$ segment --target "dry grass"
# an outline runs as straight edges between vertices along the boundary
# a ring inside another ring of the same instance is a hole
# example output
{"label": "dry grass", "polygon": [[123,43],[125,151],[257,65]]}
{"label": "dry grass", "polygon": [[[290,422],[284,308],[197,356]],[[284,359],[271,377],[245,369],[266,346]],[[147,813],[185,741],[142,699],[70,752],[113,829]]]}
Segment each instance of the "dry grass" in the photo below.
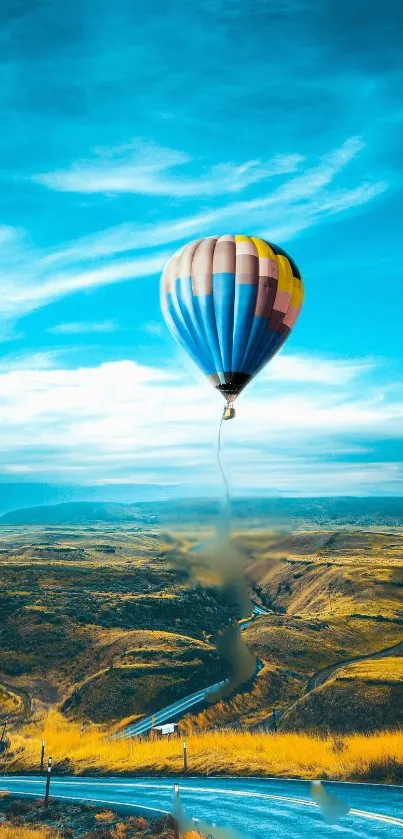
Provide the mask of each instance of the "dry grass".
{"label": "dry grass", "polygon": [[371,659],[352,664],[337,673],[337,680],[342,681],[353,680],[357,679],[364,682],[372,682],[378,684],[403,683],[403,657],[388,656],[380,659]]}
{"label": "dry grass", "polygon": [[199,713],[186,715],[181,721],[181,729],[184,733],[189,734],[218,727],[231,726],[235,720],[246,728],[259,725],[267,718],[274,704],[278,710],[285,705],[297,699],[301,691],[301,681],[288,671],[277,668],[266,663],[249,689],[238,693],[232,698],[219,701]]}
{"label": "dry grass", "polygon": [[50,829],[44,827],[38,828],[21,827],[14,825],[0,825],[0,839],[59,839],[60,834]]}
{"label": "dry grass", "polygon": [[16,713],[22,705],[20,698],[13,692],[8,690],[0,684],[0,713],[3,715]]}
{"label": "dry grass", "polygon": [[[383,732],[371,735],[351,735],[337,738],[293,733],[256,733],[223,730],[190,735],[188,739],[188,752],[189,768],[192,773],[205,774],[271,775],[285,777],[350,779],[376,777],[380,780],[398,780],[403,770],[403,731]],[[29,726],[12,735],[11,751],[6,764],[7,771],[37,771],[42,737],[46,740],[47,754],[52,755],[56,767],[79,774],[84,772],[125,773],[180,773],[182,769],[182,742],[176,738],[169,741],[112,740],[100,729],[94,726],[80,736],[80,725],[68,722],[58,712],[50,712],[43,725]]]}
{"label": "dry grass", "polygon": [[371,620],[348,618],[327,620],[326,624],[319,620],[306,620],[289,618],[288,616],[279,616],[261,617],[247,628],[245,636],[247,642],[261,658],[279,666],[309,676],[313,673],[329,665],[351,658],[374,653],[403,641],[403,626],[399,624],[378,622]]}

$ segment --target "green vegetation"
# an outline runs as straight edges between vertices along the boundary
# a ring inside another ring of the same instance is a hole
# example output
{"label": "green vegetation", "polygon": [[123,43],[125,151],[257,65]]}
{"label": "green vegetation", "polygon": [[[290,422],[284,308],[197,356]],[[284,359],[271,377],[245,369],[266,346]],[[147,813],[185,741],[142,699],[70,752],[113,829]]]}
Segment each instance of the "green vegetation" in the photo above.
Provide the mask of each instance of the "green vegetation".
{"label": "green vegetation", "polygon": [[[368,688],[365,702],[359,675],[355,679],[348,696],[341,697],[341,688],[325,683],[318,694],[310,680],[318,671],[350,660],[392,648],[403,643],[403,614],[401,594],[403,586],[403,537],[401,532],[324,531],[310,530],[280,537],[263,531],[239,533],[233,540],[245,556],[246,573],[255,591],[255,597],[271,613],[260,617],[246,628],[245,639],[256,654],[270,669],[270,685],[263,670],[252,690],[235,698],[230,706],[219,705],[186,718],[186,728],[198,730],[229,722],[232,712],[232,721],[253,727],[269,720],[273,704],[278,709],[280,729],[315,730],[369,731],[400,724],[399,707],[403,707],[403,682],[389,676],[394,665],[387,665],[385,658],[379,659],[378,668],[384,668],[384,686],[377,699]],[[343,709],[346,702],[357,710],[347,714]],[[403,653],[401,646],[396,652],[399,661]]]}

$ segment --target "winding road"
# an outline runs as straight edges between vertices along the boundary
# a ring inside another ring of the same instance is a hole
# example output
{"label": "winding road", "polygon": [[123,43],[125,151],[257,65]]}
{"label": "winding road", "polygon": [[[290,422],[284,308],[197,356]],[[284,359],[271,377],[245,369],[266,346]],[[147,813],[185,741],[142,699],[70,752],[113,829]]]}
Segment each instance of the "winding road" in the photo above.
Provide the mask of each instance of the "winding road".
{"label": "winding road", "polygon": [[[349,812],[341,817],[336,824],[327,824],[320,808],[310,796],[310,782],[298,780],[214,777],[187,777],[93,777],[53,776],[51,784],[51,797],[72,801],[89,802],[127,812],[140,812],[150,816],[161,816],[171,811],[173,801],[174,783],[179,783],[181,801],[188,817],[193,819],[197,828],[197,820],[232,830],[234,834],[225,833],[225,839],[234,839],[238,836],[248,839],[328,839],[332,836],[342,839],[403,839],[403,787],[395,786],[326,782],[325,789],[349,806]],[[117,737],[128,737],[146,733],[153,725],[165,722],[201,702],[226,682],[220,682],[203,689],[167,707],[120,732]],[[21,796],[39,798],[44,796],[46,778],[38,776],[10,776],[1,776],[0,789]],[[316,673],[307,684],[307,691],[314,690],[324,683],[335,671],[357,660],[382,657],[402,650],[403,642],[385,650],[332,665]],[[241,624],[243,628],[265,610],[255,605],[253,616]]]}
{"label": "winding road", "polygon": [[370,653],[345,660],[341,662],[330,665],[314,674],[308,681],[306,691],[304,696],[324,684],[335,672],[345,668],[346,667],[351,664],[362,661],[382,658],[398,654],[403,656],[403,640],[397,644],[379,651]]}
{"label": "winding road", "polygon": [[[174,779],[180,786],[181,801],[188,817],[231,829],[245,839],[307,839],[327,839],[332,836],[342,839],[395,839],[403,836],[403,788],[372,785],[328,783],[326,789],[349,806],[350,810],[334,825],[326,824],[321,809],[311,800],[309,783],[304,781],[245,778],[202,778],[187,777]],[[114,807],[127,813],[131,810],[140,811],[149,816],[160,816],[170,811],[173,799],[173,780],[165,778],[126,778],[54,777],[51,784],[51,796],[72,801],[92,802]],[[43,777],[2,776],[0,788],[16,794],[38,798],[44,795],[45,781]]]}
{"label": "winding road", "polygon": [[[139,736],[146,733],[156,725],[160,725],[176,718],[184,712],[198,704],[204,702],[207,697],[221,688],[227,683],[227,680],[223,680],[212,685],[206,687],[175,702],[152,715],[148,716],[139,722],[131,725],[125,728],[113,737],[113,739],[123,739],[131,737]],[[268,613],[259,606],[253,603],[254,607],[250,618],[240,622],[240,627],[242,632],[257,616]],[[261,668],[261,662],[258,663],[257,673]]]}

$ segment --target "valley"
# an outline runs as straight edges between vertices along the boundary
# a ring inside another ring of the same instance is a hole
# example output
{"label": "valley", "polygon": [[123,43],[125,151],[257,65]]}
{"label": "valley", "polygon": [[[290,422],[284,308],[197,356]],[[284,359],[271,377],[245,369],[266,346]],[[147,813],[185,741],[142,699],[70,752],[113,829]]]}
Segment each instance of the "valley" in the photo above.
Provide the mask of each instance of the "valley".
{"label": "valley", "polygon": [[[1,525],[0,658],[0,714],[22,724],[56,707],[68,719],[107,725],[136,721],[183,697],[229,676],[231,666],[221,658],[214,644],[214,636],[223,626],[240,617],[235,603],[212,581],[206,586],[194,580],[189,559],[195,546],[211,536],[213,528],[187,521],[163,530],[162,525],[104,522],[57,525]],[[232,539],[255,602],[267,611],[245,627],[243,634],[247,644],[263,665],[257,676],[229,697],[186,714],[180,725],[187,731],[232,725],[251,729],[269,724],[275,706],[281,730],[367,731],[401,724],[398,708],[403,706],[403,678],[400,665],[403,634],[403,532],[401,528],[315,528],[308,522],[303,529],[278,534],[256,526],[252,527],[234,530]],[[367,656],[369,665],[347,664],[316,685],[311,681],[320,670]],[[370,657],[397,645],[396,653],[389,660]]]}

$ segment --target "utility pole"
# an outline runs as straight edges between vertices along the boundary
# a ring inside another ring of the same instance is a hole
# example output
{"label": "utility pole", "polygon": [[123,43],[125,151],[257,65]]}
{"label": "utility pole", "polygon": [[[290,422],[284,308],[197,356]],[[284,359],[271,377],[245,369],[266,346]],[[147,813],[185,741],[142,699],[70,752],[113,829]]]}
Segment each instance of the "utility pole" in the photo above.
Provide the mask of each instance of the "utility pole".
{"label": "utility pole", "polygon": [[51,778],[52,762],[52,757],[49,757],[48,760],[47,773],[46,784],[45,797],[44,806],[47,807],[49,802],[50,782]]}
{"label": "utility pole", "polygon": [[42,775],[44,767],[45,745],[45,740],[42,740],[41,750],[40,765],[40,772]]}
{"label": "utility pole", "polygon": [[187,743],[185,739],[183,742],[183,767],[184,773],[187,773],[188,769],[187,754]]}
{"label": "utility pole", "polygon": [[277,712],[275,708],[273,708],[272,713],[272,722],[273,730],[276,734],[277,732]]}

